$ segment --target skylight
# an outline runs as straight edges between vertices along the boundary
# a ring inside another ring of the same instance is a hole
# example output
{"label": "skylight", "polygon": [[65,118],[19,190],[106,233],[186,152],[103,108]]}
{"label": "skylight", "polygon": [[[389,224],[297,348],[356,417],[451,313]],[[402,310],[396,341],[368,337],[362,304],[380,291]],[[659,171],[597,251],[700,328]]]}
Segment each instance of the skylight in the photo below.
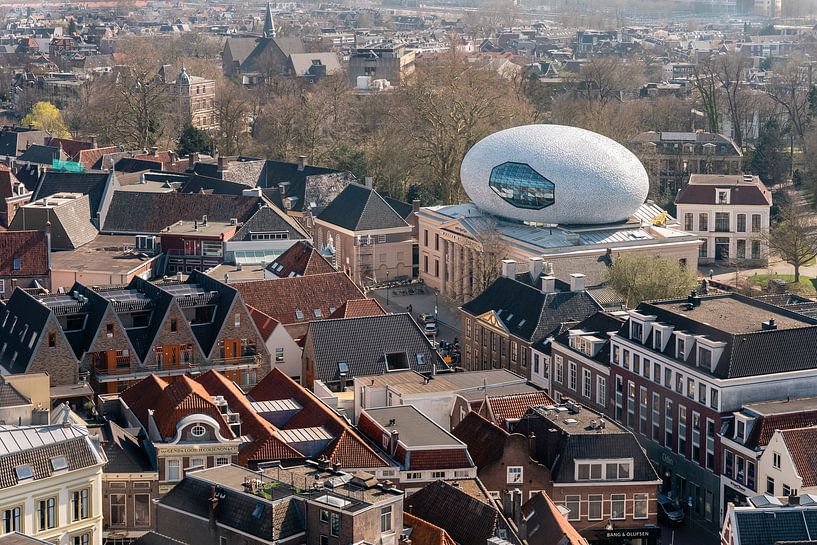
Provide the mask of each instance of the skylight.
{"label": "skylight", "polygon": [[322,315],[321,310],[322,309],[317,308],[319,309],[313,309],[313,313],[316,318],[321,318]]}
{"label": "skylight", "polygon": [[349,367],[347,362],[343,361],[339,362],[338,363],[338,369],[340,374],[343,375],[347,375],[349,372]]}
{"label": "skylight", "polygon": [[16,466],[15,470],[17,477],[18,481],[24,481],[22,480],[32,479],[34,475],[32,466],[27,464]]}
{"label": "skylight", "polygon": [[252,517],[256,519],[260,519],[263,514],[265,506],[265,504],[261,502],[257,502],[252,513]]}
{"label": "skylight", "polygon": [[295,309],[295,313],[296,319],[301,320],[305,319],[304,318],[304,315],[302,311],[299,309]]}
{"label": "skylight", "polygon": [[68,469],[67,459],[63,456],[56,456],[50,460],[53,471],[59,471]]}

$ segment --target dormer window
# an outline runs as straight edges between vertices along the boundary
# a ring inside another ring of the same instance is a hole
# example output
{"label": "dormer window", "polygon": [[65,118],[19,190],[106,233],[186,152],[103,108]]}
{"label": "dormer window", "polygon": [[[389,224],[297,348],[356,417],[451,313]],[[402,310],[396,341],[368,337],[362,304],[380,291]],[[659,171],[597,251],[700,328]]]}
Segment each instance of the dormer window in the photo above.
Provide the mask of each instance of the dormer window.
{"label": "dormer window", "polygon": [[686,350],[685,339],[681,338],[677,338],[676,351],[676,356],[678,360],[684,360],[686,355]]}
{"label": "dormer window", "polygon": [[744,443],[746,439],[746,423],[741,418],[737,418],[736,421],[735,436],[735,440],[741,443]]}
{"label": "dormer window", "polygon": [[725,205],[729,204],[729,191],[727,190],[717,190],[717,204],[721,205]]}
{"label": "dormer window", "polygon": [[662,333],[663,333],[660,329],[654,328],[653,339],[653,344],[654,344],[653,348],[658,351],[662,351],[663,347],[663,337]]}
{"label": "dormer window", "polygon": [[712,354],[711,350],[703,347],[698,347],[698,366],[707,370],[707,371],[711,371],[712,365]]}
{"label": "dormer window", "polygon": [[638,341],[639,342],[643,342],[643,324],[634,320],[631,320],[631,327],[630,338]]}

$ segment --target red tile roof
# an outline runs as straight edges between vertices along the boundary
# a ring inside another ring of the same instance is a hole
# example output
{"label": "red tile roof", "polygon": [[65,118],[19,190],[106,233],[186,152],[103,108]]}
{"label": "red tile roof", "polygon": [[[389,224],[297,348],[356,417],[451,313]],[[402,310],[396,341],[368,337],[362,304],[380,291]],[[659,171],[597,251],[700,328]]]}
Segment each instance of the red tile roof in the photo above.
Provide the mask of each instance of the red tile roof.
{"label": "red tile roof", "polygon": [[75,160],[79,156],[80,152],[85,150],[94,149],[94,144],[90,142],[86,142],[62,138],[52,137],[47,140],[49,146],[55,147],[59,147],[69,156],[71,160]]}
{"label": "red tile roof", "polygon": [[275,329],[280,323],[268,315],[252,307],[248,307],[249,313],[260,333],[262,338],[266,341]]}
{"label": "red tile roof", "polygon": [[522,514],[527,523],[526,537],[528,545],[587,545],[588,543],[567,520],[554,503],[544,492],[539,492],[522,506]]}
{"label": "red tile roof", "polygon": [[[22,277],[27,276],[45,276],[49,274],[48,251],[48,241],[45,233],[41,231],[6,231],[0,233],[0,276]],[[19,259],[19,269],[14,269],[15,259]]]}
{"label": "red tile roof", "polygon": [[[726,182],[722,184],[698,184],[692,183],[685,185],[676,197],[675,204],[707,204],[714,205],[717,201],[716,189],[730,189],[730,205],[754,205],[771,206],[771,192],[757,178],[752,183],[740,182],[739,186],[734,183]],[[740,176],[729,176],[730,179],[740,179]]]}
{"label": "red tile roof", "polygon": [[817,426],[785,430],[781,430],[782,436],[792,458],[797,471],[802,480],[802,487],[812,487],[817,486],[817,456]]}
{"label": "red tile roof", "polygon": [[[148,411],[153,409],[153,419],[162,437],[175,437],[177,422],[190,414],[206,414],[214,418],[219,424],[222,436],[230,438],[235,437],[219,410],[213,402],[211,394],[200,384],[185,375],[175,377],[172,383],[168,384],[160,378],[151,376],[122,392],[122,398],[133,411],[145,427],[149,429]],[[143,388],[139,387],[146,381],[150,381]]]}
{"label": "red tile roof", "polygon": [[499,460],[502,456],[506,441],[509,435],[507,431],[475,412],[470,412],[452,431],[453,435],[466,444],[473,461],[477,467],[483,468]]}
{"label": "red tile roof", "polygon": [[[232,284],[240,293],[245,303],[268,315],[283,324],[306,323],[310,321],[329,317],[332,312],[351,299],[360,299],[364,297],[360,290],[344,272],[333,272],[299,277],[243,282]],[[314,311],[320,308],[320,318],[316,317]],[[300,315],[295,312],[300,310]]]}
{"label": "red tile roof", "polygon": [[412,545],[458,545],[445,530],[420,518],[414,516],[407,512],[403,513],[403,525],[412,529],[411,534],[411,541]]}
{"label": "red tile roof", "polygon": [[[84,149],[80,151],[77,161],[87,169],[93,168],[93,167],[104,155],[109,154],[116,153],[120,150],[115,146],[109,146],[111,147]],[[104,168],[110,167],[110,165],[100,165]]]}
{"label": "red tile roof", "polygon": [[752,429],[745,443],[746,447],[751,449],[767,446],[776,429],[777,430],[783,430],[808,427],[817,426],[817,409],[808,411],[779,414],[772,414],[759,417]]}
{"label": "red tile roof", "polygon": [[283,253],[266,268],[279,277],[302,276],[325,273],[335,272],[334,267],[320,255],[320,253],[310,244],[299,240]]}
{"label": "red tile roof", "polygon": [[373,299],[357,299],[348,301],[338,308],[330,316],[330,318],[352,318],[383,315],[388,314],[379,303]]}
{"label": "red tile roof", "polygon": [[466,448],[462,448],[423,450],[411,450],[408,454],[408,463],[406,469],[414,471],[429,470],[459,469],[473,467],[473,464],[469,458]]}
{"label": "red tile roof", "polygon": [[548,405],[553,405],[556,403],[543,391],[537,392],[512,394],[499,396],[487,396],[486,400],[480,410],[479,413],[487,418],[492,419],[495,424],[504,427],[508,421],[515,421],[520,419],[527,411],[531,406]]}
{"label": "red tile roof", "polygon": [[252,389],[249,394],[254,401],[264,401],[292,399],[303,408],[285,424],[284,429],[294,429],[306,427],[323,427],[337,438],[322,454],[337,458],[345,468],[361,468],[384,467],[390,465],[358,436],[347,422],[310,392],[298,384],[278,369],[274,369]]}

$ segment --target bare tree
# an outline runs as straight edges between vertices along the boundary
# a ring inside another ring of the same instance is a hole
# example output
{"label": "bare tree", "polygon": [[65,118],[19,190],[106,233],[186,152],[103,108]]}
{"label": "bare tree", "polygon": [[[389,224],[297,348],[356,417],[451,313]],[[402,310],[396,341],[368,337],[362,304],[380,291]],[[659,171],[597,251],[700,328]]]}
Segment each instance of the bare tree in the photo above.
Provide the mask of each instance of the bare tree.
{"label": "bare tree", "polygon": [[712,61],[712,72],[719,83],[728,109],[733,133],[733,139],[738,147],[743,147],[742,118],[743,106],[742,102],[748,91],[744,77],[748,67],[747,59],[743,54],[735,52],[717,55]]}
{"label": "bare tree", "polygon": [[811,82],[811,66],[802,59],[795,58],[773,72],[770,83],[765,87],[770,98],[782,108],[786,115],[794,136],[800,141],[805,135],[809,113],[809,103],[808,98]]}
{"label": "bare tree", "polygon": [[242,86],[228,81],[223,81],[216,87],[216,95],[214,103],[215,115],[219,125],[218,133],[215,140],[219,152],[225,155],[233,155],[241,152],[242,145],[242,136],[246,134],[248,116],[250,112],[251,104],[246,91]]}
{"label": "bare tree", "polygon": [[510,247],[507,241],[503,239],[497,228],[497,222],[495,218],[486,216],[477,220],[477,237],[480,244],[480,251],[475,253],[471,269],[471,292],[473,296],[480,294],[502,274],[502,260],[507,258]]}
{"label": "bare tree", "polygon": [[792,205],[787,205],[781,209],[779,221],[765,233],[763,233],[763,237],[771,251],[775,252],[782,260],[794,266],[794,283],[798,284],[800,277],[800,268],[817,256],[817,235],[814,230],[814,226],[810,225],[806,215],[797,211]]}
{"label": "bare tree", "polygon": [[719,90],[720,84],[712,72],[705,66],[701,64],[695,64],[690,82],[706,118],[708,131],[717,133],[720,129],[720,111]]}

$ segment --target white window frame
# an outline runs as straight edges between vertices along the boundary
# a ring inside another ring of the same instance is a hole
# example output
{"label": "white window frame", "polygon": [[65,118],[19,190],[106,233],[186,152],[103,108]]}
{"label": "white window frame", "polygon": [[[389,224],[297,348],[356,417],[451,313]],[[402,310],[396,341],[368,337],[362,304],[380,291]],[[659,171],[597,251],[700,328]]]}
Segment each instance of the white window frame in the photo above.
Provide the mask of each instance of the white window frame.
{"label": "white window frame", "polygon": [[[506,484],[522,484],[524,481],[524,470],[523,466],[507,466],[506,471]],[[518,475],[518,478],[514,477]]]}

